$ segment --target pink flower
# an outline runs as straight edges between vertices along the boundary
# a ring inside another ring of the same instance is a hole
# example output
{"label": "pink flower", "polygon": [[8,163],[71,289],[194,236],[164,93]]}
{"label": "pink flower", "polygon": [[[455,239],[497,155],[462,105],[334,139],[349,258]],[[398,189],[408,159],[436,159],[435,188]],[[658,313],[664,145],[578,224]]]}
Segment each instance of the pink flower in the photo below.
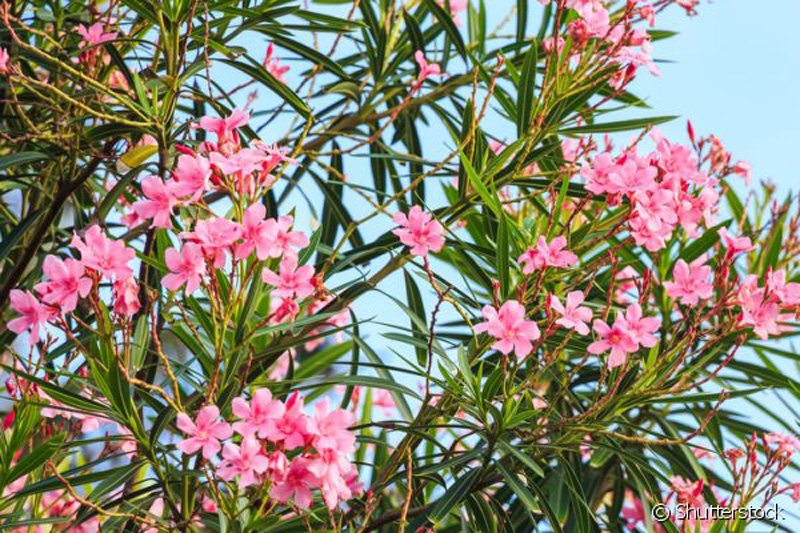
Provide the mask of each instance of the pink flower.
{"label": "pink flower", "polygon": [[331,451],[341,454],[351,453],[355,451],[355,434],[347,428],[355,424],[355,417],[351,412],[338,408],[329,411],[329,399],[325,398],[314,404],[314,414],[312,418],[315,436],[313,446],[320,452]]}
{"label": "pink flower", "polygon": [[242,220],[241,229],[241,238],[243,242],[237,245],[234,256],[238,259],[242,259],[248,257],[255,249],[257,258],[262,261],[268,258],[273,248],[277,225],[273,219],[265,220],[266,209],[263,204],[257,202],[248,207],[245,212]]}
{"label": "pink flower", "polygon": [[10,293],[11,308],[22,316],[12,320],[7,323],[7,328],[15,333],[20,334],[26,331],[30,330],[29,345],[32,346],[40,341],[40,328],[46,327],[47,323],[54,315],[52,310],[38,301],[35,296],[28,291],[22,291],[14,288]]}
{"label": "pink flower", "polygon": [[286,409],[282,417],[270,429],[270,433],[267,438],[271,441],[277,443],[282,442],[286,450],[291,450],[297,447],[304,446],[311,441],[312,437],[310,421],[303,411],[303,399],[296,390],[286,403]]}
{"label": "pink flower", "polygon": [[274,234],[273,243],[269,251],[269,257],[278,257],[281,255],[297,257],[297,250],[307,247],[310,241],[307,235],[301,231],[290,231],[294,224],[294,220],[292,216],[280,216],[277,220],[273,219],[267,219],[268,229],[271,235]]}
{"label": "pink flower", "polygon": [[178,202],[178,198],[174,193],[171,187],[156,176],[149,176],[142,181],[142,191],[147,199],[138,201],[133,205],[133,209],[140,217],[154,219],[150,227],[172,228],[171,218],[172,210]]}
{"label": "pink flower", "polygon": [[755,334],[764,341],[771,335],[780,335],[785,328],[780,323],[792,320],[793,315],[782,313],[776,296],[768,294],[766,289],[758,286],[758,278],[754,275],[749,275],[737,293],[738,302],[742,309],[742,313],[739,320],[740,325],[753,328]]}
{"label": "pink flower", "polygon": [[622,508],[621,515],[624,520],[625,520],[627,528],[632,531],[634,530],[639,523],[646,524],[646,517],[642,501],[634,496],[629,490],[626,493],[625,501],[631,505]]}
{"label": "pink flower", "polygon": [[638,303],[633,303],[627,307],[624,316],[618,318],[616,323],[627,332],[631,339],[637,344],[648,348],[653,346],[657,343],[657,339],[652,333],[658,330],[661,324],[661,319],[657,317],[643,317],[643,313],[641,307]]}
{"label": "pink flower", "polygon": [[707,258],[703,255],[688,265],[682,258],[677,261],[673,270],[674,282],[667,281],[663,284],[668,295],[673,298],[680,299],[682,303],[693,307],[698,305],[700,299],[707,299],[711,297],[713,293],[713,286],[709,279],[711,272],[711,267],[704,264]]}
{"label": "pink flower", "polygon": [[199,155],[192,155],[184,154],[178,157],[177,165],[173,172],[174,181],[172,185],[172,192],[179,197],[189,197],[192,202],[198,201],[203,193],[209,189],[209,180],[212,174],[211,166],[209,160]]}
{"label": "pink flower", "polygon": [[266,56],[263,62],[264,68],[275,78],[282,83],[286,84],[287,82],[284,74],[290,70],[289,66],[282,67],[279,64],[279,58],[273,58],[274,46],[272,42],[268,46]]}
{"label": "pink flower", "polygon": [[242,436],[256,435],[260,438],[266,438],[274,424],[285,414],[285,407],[282,402],[273,398],[269,389],[261,388],[254,392],[250,404],[242,397],[235,398],[232,402],[232,413],[241,420],[233,424],[233,429]]}
{"label": "pink flower", "polygon": [[531,274],[536,270],[548,267],[566,268],[573,265],[577,262],[577,256],[573,253],[564,249],[568,245],[565,236],[559,236],[555,238],[548,244],[544,236],[540,236],[535,247],[532,247],[525,251],[518,259],[518,263],[523,264],[523,274]]}
{"label": "pink flower", "polygon": [[199,122],[199,127],[207,131],[215,133],[218,137],[220,143],[225,142],[235,130],[247,124],[250,119],[250,114],[238,109],[234,109],[230,116],[225,118],[218,118],[207,116],[201,118]]}
{"label": "pink flower", "polygon": [[85,268],[79,261],[69,258],[63,261],[56,256],[47,255],[43,264],[43,273],[49,280],[36,284],[36,289],[45,303],[57,306],[63,312],[70,312],[74,310],[77,304],[78,298],[86,298],[92,287],[92,280],[84,276]]}
{"label": "pink flower", "polygon": [[187,294],[191,294],[200,286],[205,270],[205,263],[200,246],[193,243],[185,243],[180,252],[173,248],[166,250],[165,255],[166,263],[171,272],[163,278],[162,283],[167,289],[175,291],[185,284],[186,286],[185,290]]}
{"label": "pink flower", "polygon": [[207,495],[204,495],[201,500],[201,506],[204,512],[209,513],[216,513],[218,509],[216,503],[213,498]]}
{"label": "pink flower", "polygon": [[6,49],[0,46],[0,74],[4,74],[9,72],[9,55]]}
{"label": "pink flower", "polygon": [[263,453],[261,445],[253,436],[247,436],[242,441],[240,446],[230,443],[225,443],[222,453],[223,460],[216,471],[223,480],[229,481],[238,475],[239,479],[238,486],[242,489],[257,483],[259,474],[263,474],[267,469],[269,462],[267,458]]}
{"label": "pink flower", "polygon": [[726,247],[728,256],[732,256],[741,253],[749,252],[755,249],[751,241],[748,237],[733,237],[728,234],[727,228],[720,228],[718,231],[719,236],[724,240]]}
{"label": "pink flower", "polygon": [[136,282],[133,278],[115,280],[113,284],[114,310],[117,314],[130,317],[138,311],[140,307],[140,303],[138,298],[139,288]]}
{"label": "pink flower", "polygon": [[607,351],[611,351],[608,361],[609,368],[614,368],[624,363],[627,358],[627,354],[637,351],[638,347],[637,343],[631,338],[630,334],[617,323],[610,327],[603,321],[599,319],[595,319],[593,323],[593,328],[600,338],[588,346],[587,351],[593,354],[598,355]]}
{"label": "pink flower", "polygon": [[177,418],[177,425],[179,429],[190,437],[177,443],[177,448],[187,455],[191,455],[202,449],[202,455],[207,461],[215,456],[221,448],[220,441],[230,438],[234,432],[231,427],[226,421],[219,421],[219,409],[214,405],[209,405],[199,410],[195,423],[184,413],[178,413]]}
{"label": "pink flower", "polygon": [[551,307],[562,316],[556,323],[568,329],[575,329],[580,335],[588,335],[590,331],[586,323],[592,319],[592,312],[590,308],[580,305],[584,300],[584,295],[582,291],[572,291],[567,296],[565,308],[556,296],[552,296]]}
{"label": "pink flower", "polygon": [[676,495],[679,502],[688,504],[692,507],[701,507],[704,503],[702,492],[704,484],[703,480],[699,480],[695,482],[690,482],[680,476],[674,476],[670,478],[672,484],[672,488]]}
{"label": "pink flower", "polygon": [[487,332],[498,340],[491,346],[506,355],[514,350],[517,357],[526,357],[532,350],[532,342],[540,337],[540,332],[536,322],[525,320],[525,309],[517,300],[509,300],[502,305],[499,311],[488,305],[483,308],[482,315],[487,321],[474,326],[475,332]]}
{"label": "pink flower", "polygon": [[130,278],[133,273],[127,263],[136,257],[135,250],[126,246],[123,242],[109,239],[96,224],[86,230],[84,237],[85,241],[80,239],[77,235],[73,236],[71,246],[78,249],[81,254],[81,262],[85,267],[93,269],[101,273],[106,278],[116,277],[122,279]]}
{"label": "pink flower", "polygon": [[293,459],[285,476],[282,480],[274,484],[270,492],[270,496],[279,502],[284,504],[293,499],[298,508],[303,509],[309,509],[313,498],[312,489],[318,485],[318,479],[309,469],[311,461],[303,456],[298,456]]}
{"label": "pink flower", "polygon": [[444,247],[444,230],[440,223],[432,218],[431,213],[424,213],[419,206],[413,206],[407,216],[401,212],[394,213],[393,220],[402,227],[391,232],[399,237],[401,242],[411,248],[411,255],[425,257],[429,251],[438,252]]}
{"label": "pink flower", "polygon": [[791,495],[792,500],[796,503],[800,502],[800,483],[796,483],[792,485],[791,486],[792,490]]}
{"label": "pink flower", "polygon": [[120,451],[127,454],[133,453],[137,451],[137,442],[133,436],[132,432],[127,427],[117,424],[116,426],[118,435],[120,439],[118,445]]}
{"label": "pink flower", "polygon": [[733,173],[738,175],[742,177],[745,181],[746,185],[749,186],[751,182],[752,176],[752,168],[749,162],[744,160],[741,160],[736,162],[732,169]]}
{"label": "pink flower", "polygon": [[373,389],[372,394],[372,403],[373,407],[380,407],[385,417],[391,415],[396,406],[393,398],[390,392],[384,389]]}
{"label": "pink flower", "polygon": [[[463,22],[459,16],[458,13],[462,12],[467,10],[469,2],[468,0],[449,0],[449,11],[452,16],[454,21],[456,25],[461,25]],[[438,0],[438,2],[443,8],[447,8],[447,0]]]}
{"label": "pink flower", "polygon": [[79,24],[76,29],[83,39],[82,46],[93,45],[97,45],[115,39],[117,35],[117,32],[104,32],[104,25],[100,22],[93,24],[87,29],[83,24]]}
{"label": "pink flower", "polygon": [[800,304],[800,283],[786,282],[786,270],[773,271],[770,269],[767,274],[767,286],[770,292],[774,294],[783,305],[795,305]]}
{"label": "pink flower", "polygon": [[431,76],[443,74],[439,65],[434,63],[429,64],[426,59],[423,51],[417,50],[415,53],[415,59],[420,69],[420,71],[414,83],[414,87],[419,88],[426,79]]}
{"label": "pink flower", "polygon": [[627,266],[617,273],[615,279],[617,280],[617,284],[615,292],[615,298],[617,302],[623,302],[627,301],[627,293],[637,288],[637,286],[634,280],[638,278],[639,274],[632,266]]}
{"label": "pink flower", "polygon": [[699,0],[677,0],[676,3],[687,11],[687,14],[691,14],[694,12],[694,8],[699,2]]}
{"label": "pink flower", "polygon": [[282,259],[279,268],[279,274],[265,268],[262,273],[262,280],[266,283],[277,288],[271,292],[276,296],[283,298],[296,298],[303,299],[313,294],[315,289],[313,281],[314,274],[314,270],[312,266],[306,265],[298,267],[296,257],[288,256]]}
{"label": "pink flower", "polygon": [[796,451],[800,451],[800,441],[796,436],[782,432],[774,432],[772,433],[768,433],[764,436],[764,440],[768,443],[772,444],[774,443],[778,445],[777,449],[778,453],[782,453],[787,455],[787,457],[792,455]]}
{"label": "pink flower", "polygon": [[225,263],[227,256],[241,236],[241,226],[237,223],[221,217],[215,217],[198,221],[193,232],[182,232],[179,237],[199,244],[207,260],[212,263],[215,268],[221,268]]}

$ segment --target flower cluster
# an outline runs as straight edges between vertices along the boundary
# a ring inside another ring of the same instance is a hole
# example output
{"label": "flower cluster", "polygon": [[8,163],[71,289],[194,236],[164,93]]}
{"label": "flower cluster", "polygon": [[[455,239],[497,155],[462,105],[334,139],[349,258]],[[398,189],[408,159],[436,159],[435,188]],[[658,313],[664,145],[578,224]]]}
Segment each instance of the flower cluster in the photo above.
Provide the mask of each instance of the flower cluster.
{"label": "flower cluster", "polygon": [[[349,429],[356,419],[351,412],[338,408],[330,409],[327,398],[314,403],[312,415],[305,414],[303,398],[295,391],[285,403],[273,397],[268,389],[262,388],[254,391],[250,400],[240,397],[233,399],[232,414],[237,420],[232,424],[219,419],[219,409],[213,405],[202,408],[193,422],[185,413],[178,414],[177,425],[187,437],[176,445],[184,454],[191,455],[201,451],[203,458],[212,462],[217,475],[224,481],[237,480],[239,488],[244,489],[255,484],[268,483],[271,497],[283,504],[293,501],[299,509],[309,509],[313,499],[313,491],[318,489],[326,506],[332,509],[362,492],[357,470],[347,457],[355,451],[355,435]],[[221,442],[232,438],[235,434],[239,436],[239,443]],[[222,462],[216,463],[215,458],[222,449]]]}
{"label": "flower cluster", "polygon": [[70,258],[62,259],[54,255],[47,255],[42,266],[46,280],[35,286],[39,299],[29,291],[13,290],[10,295],[12,309],[22,316],[9,321],[8,328],[18,334],[29,332],[29,344],[32,346],[40,341],[42,331],[50,322],[63,319],[64,315],[74,311],[79,301],[93,293],[96,297],[99,284],[103,279],[110,282],[113,288],[114,311],[123,316],[129,316],[138,311],[140,305],[137,294],[138,289],[133,277],[133,271],[129,265],[135,256],[135,250],[116,240],[109,238],[98,225],[93,225],[86,230],[83,239],[75,234],[70,246],[80,254],[80,260]]}

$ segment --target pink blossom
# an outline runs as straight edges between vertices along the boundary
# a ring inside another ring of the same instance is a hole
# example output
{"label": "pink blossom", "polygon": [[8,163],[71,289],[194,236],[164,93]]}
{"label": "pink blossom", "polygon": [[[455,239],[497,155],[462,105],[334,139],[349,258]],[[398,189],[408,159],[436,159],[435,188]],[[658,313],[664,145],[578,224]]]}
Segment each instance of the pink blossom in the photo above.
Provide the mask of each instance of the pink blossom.
{"label": "pink blossom", "polygon": [[4,47],[0,47],[0,74],[4,74],[8,73],[10,69],[9,66],[9,55],[7,51]]}
{"label": "pink blossom", "polygon": [[749,275],[741,286],[737,294],[738,302],[742,309],[742,313],[739,321],[742,326],[753,328],[755,334],[764,341],[771,335],[779,335],[786,329],[779,323],[790,321],[794,316],[790,314],[782,314],[779,303],[776,296],[768,294],[766,289],[758,286],[758,278],[754,275]]}
{"label": "pink blossom", "polygon": [[670,478],[672,484],[672,488],[676,495],[679,502],[687,504],[693,507],[700,507],[704,505],[704,500],[702,494],[704,483],[702,479],[695,482],[691,482],[680,476],[674,476]]}
{"label": "pink blossom", "polygon": [[752,176],[752,168],[749,162],[745,160],[741,160],[736,162],[732,168],[733,173],[738,175],[744,179],[747,186],[749,186],[751,182]]}
{"label": "pink blossom", "polygon": [[615,193],[619,193],[632,195],[640,191],[645,192],[655,188],[655,178],[658,173],[658,169],[651,165],[648,158],[640,158],[633,152],[628,152],[617,164],[613,172],[609,173],[608,192]]}
{"label": "pink blossom", "polygon": [[277,324],[294,320],[299,312],[299,304],[293,298],[288,298],[278,299],[276,298],[271,300],[271,308],[273,309],[270,321],[271,324]]}
{"label": "pink blossom", "polygon": [[786,270],[773,271],[770,269],[767,274],[767,287],[769,291],[775,295],[782,304],[790,306],[800,304],[800,283],[786,282]]}
{"label": "pink blossom", "polygon": [[269,254],[270,257],[278,257],[281,255],[297,257],[297,250],[304,248],[309,245],[309,238],[303,231],[290,231],[295,222],[292,216],[281,216],[276,220],[271,218],[267,221],[270,227],[269,231],[274,233],[274,243],[270,249]]}
{"label": "pink blossom", "polygon": [[435,63],[428,63],[424,54],[420,49],[415,52],[415,60],[419,66],[420,71],[414,83],[414,87],[419,88],[425,80],[431,76],[439,75],[443,74],[439,65]]}
{"label": "pink blossom", "polygon": [[627,307],[624,316],[618,317],[616,324],[625,330],[633,341],[638,344],[648,348],[654,346],[657,342],[657,338],[652,334],[661,326],[661,319],[657,317],[643,317],[642,307],[637,303],[633,303]]}
{"label": "pink blossom", "polygon": [[372,406],[380,408],[385,416],[391,415],[396,406],[393,398],[390,392],[384,389],[374,389],[372,392]]}
{"label": "pink blossom", "polygon": [[240,446],[230,443],[225,443],[222,453],[223,460],[217,470],[220,477],[228,482],[239,475],[238,487],[242,489],[258,483],[258,475],[264,473],[267,469],[269,462],[267,458],[263,453],[261,444],[252,436],[247,436],[242,441]]}
{"label": "pink blossom", "polygon": [[286,66],[282,67],[279,64],[279,58],[273,58],[274,46],[272,42],[268,46],[266,56],[263,62],[263,65],[268,72],[280,82],[286,84],[287,82],[284,74],[289,71],[290,67]]}
{"label": "pink blossom", "polygon": [[638,278],[639,276],[638,272],[632,266],[627,266],[617,273],[615,278],[617,282],[615,293],[615,299],[619,302],[624,302],[628,299],[626,297],[628,292],[632,291],[637,288],[636,282],[634,280]]}
{"label": "pink blossom", "polygon": [[707,258],[705,254],[688,265],[682,258],[677,261],[673,270],[673,275],[674,281],[668,281],[663,284],[668,295],[673,298],[680,299],[682,303],[693,307],[698,305],[700,299],[709,299],[713,293],[713,286],[709,279],[711,272],[711,267],[705,265]]}
{"label": "pink blossom", "polygon": [[199,155],[194,155],[184,154],[178,157],[177,165],[173,172],[174,181],[172,185],[172,192],[179,197],[189,197],[192,202],[198,201],[203,193],[209,189],[209,180],[212,174],[211,166],[209,160]]}
{"label": "pink blossom", "polygon": [[209,405],[199,410],[195,423],[184,413],[178,413],[177,418],[177,425],[179,429],[190,437],[177,443],[177,448],[187,455],[191,455],[202,449],[202,455],[207,460],[212,459],[221,449],[220,441],[230,438],[233,433],[231,426],[225,421],[219,421],[219,409],[214,405]]}
{"label": "pink blossom", "polygon": [[448,3],[449,1],[449,11],[456,25],[461,25],[463,22],[458,14],[465,11],[468,9],[469,0],[438,0],[438,2],[443,8],[447,9]]}
{"label": "pink blossom", "polygon": [[193,243],[185,243],[180,251],[173,248],[166,250],[165,255],[165,260],[167,265],[171,272],[163,278],[162,283],[167,289],[175,291],[185,284],[186,284],[185,292],[190,294],[199,288],[205,271],[205,264],[201,248],[197,245]]}
{"label": "pink blossom", "polygon": [[178,202],[178,198],[174,193],[170,186],[156,176],[149,176],[142,181],[142,191],[147,199],[136,202],[133,206],[133,209],[140,217],[153,219],[151,227],[172,228],[171,218],[172,210]]}
{"label": "pink blossom", "polygon": [[540,236],[535,247],[531,247],[522,254],[518,259],[518,263],[523,264],[523,274],[531,274],[536,270],[548,267],[567,268],[573,265],[577,262],[577,256],[572,252],[565,249],[567,245],[567,239],[563,236],[557,236],[548,244],[544,236]]}
{"label": "pink blossom", "polygon": [[133,278],[115,280],[113,284],[114,310],[117,314],[130,317],[140,309],[140,303],[138,298],[139,288],[136,282]]}
{"label": "pink blossom", "polygon": [[234,109],[230,116],[225,118],[218,118],[207,116],[202,117],[199,122],[199,127],[207,131],[215,133],[218,137],[220,143],[225,142],[236,129],[246,125],[250,119],[250,114],[239,109]]}
{"label": "pink blossom", "polygon": [[653,229],[652,225],[649,225],[645,219],[637,216],[629,220],[631,234],[637,245],[645,247],[648,251],[655,252],[663,249],[666,245],[667,240],[671,238],[674,228],[668,225],[660,225],[657,229]]}
{"label": "pink blossom", "polygon": [[98,225],[94,225],[86,230],[83,241],[75,234],[71,242],[71,246],[78,249],[81,254],[81,263],[86,267],[97,271],[107,278],[114,276],[120,279],[125,279],[131,277],[133,273],[127,263],[136,257],[135,250],[127,246],[122,242],[109,239],[103,232]]}
{"label": "pink blossom", "polygon": [[688,14],[692,14],[694,11],[694,7],[698,4],[700,0],[676,0],[677,5],[678,5],[686,10]]}
{"label": "pink blossom", "polygon": [[132,433],[127,427],[117,424],[116,426],[118,435],[120,439],[118,445],[120,451],[127,454],[131,454],[137,452],[137,442]]}
{"label": "pink blossom", "polygon": [[646,517],[644,507],[641,499],[637,498],[629,491],[627,491],[625,499],[626,503],[631,504],[628,506],[626,505],[621,512],[621,517],[625,520],[627,528],[632,531],[634,530],[639,523],[646,524]]}
{"label": "pink blossom", "polygon": [[242,259],[248,257],[255,249],[257,258],[262,261],[268,258],[273,250],[277,233],[277,223],[272,219],[265,220],[266,209],[263,204],[257,202],[248,207],[243,216],[241,227],[242,228],[241,235],[242,242],[236,246],[235,255],[236,259]]}
{"label": "pink blossom", "polygon": [[206,259],[216,268],[220,268],[224,266],[227,256],[241,236],[241,226],[235,222],[219,216],[207,219],[199,220],[196,224],[193,232],[184,232],[180,234],[180,238],[199,244]]}
{"label": "pink blossom", "polygon": [[250,404],[242,397],[235,398],[232,402],[232,413],[241,420],[233,424],[233,429],[242,436],[256,435],[260,438],[266,438],[272,427],[285,413],[285,407],[282,402],[273,398],[269,389],[261,388],[254,391]]}
{"label": "pink blossom", "polygon": [[627,358],[627,353],[634,353],[638,348],[637,343],[631,338],[630,334],[617,323],[610,327],[603,321],[599,319],[595,319],[593,323],[593,328],[600,338],[588,346],[588,352],[597,355],[610,350],[611,352],[607,363],[609,368],[614,368],[624,363]]}
{"label": "pink blossom", "polygon": [[718,230],[718,233],[725,243],[728,257],[741,253],[749,252],[755,249],[751,241],[748,237],[734,237],[729,235],[727,229],[723,227]]}
{"label": "pink blossom", "polygon": [[411,248],[411,255],[425,257],[429,251],[438,252],[444,247],[444,229],[438,221],[432,219],[432,214],[423,212],[421,208],[415,205],[411,209],[407,216],[401,212],[394,213],[393,220],[402,227],[391,231],[399,238],[402,243]]}
{"label": "pink blossom", "polygon": [[603,194],[611,190],[609,178],[611,174],[615,169],[616,165],[611,154],[607,152],[604,152],[599,154],[589,163],[583,165],[580,172],[581,176],[587,181],[585,188],[596,195]]}
{"label": "pink blossom", "polygon": [[665,227],[665,232],[671,233],[678,221],[673,192],[663,189],[654,189],[649,191],[638,191],[633,195],[634,211],[634,215],[640,217],[650,231],[658,231]]}
{"label": "pink blossom", "polygon": [[91,25],[88,29],[82,24],[78,24],[76,29],[83,39],[81,46],[94,45],[98,45],[112,40],[116,38],[118,32],[104,32],[104,25],[98,22]]}
{"label": "pink blossom", "polygon": [[205,513],[217,513],[218,508],[214,499],[208,495],[204,495],[201,500],[201,507]]}
{"label": "pink blossom", "polygon": [[491,346],[506,355],[514,350],[517,357],[526,357],[532,350],[532,342],[540,337],[540,332],[536,322],[525,320],[525,308],[517,300],[509,300],[502,305],[499,311],[493,307],[488,305],[483,308],[482,314],[486,321],[475,326],[474,332],[487,332],[498,340]]}
{"label": "pink blossom", "polygon": [[290,397],[286,403],[286,409],[282,417],[270,428],[270,432],[267,438],[271,441],[277,443],[283,443],[285,449],[290,450],[300,446],[304,446],[311,441],[312,437],[310,421],[303,411],[303,399],[296,390]]}
{"label": "pink blossom", "polygon": [[275,381],[283,380],[288,374],[289,370],[294,354],[294,350],[290,349],[283,353],[274,364],[268,376],[270,380]]}
{"label": "pink blossom", "polygon": [[266,283],[277,288],[271,292],[276,296],[284,298],[296,298],[303,299],[313,294],[315,287],[313,282],[314,270],[312,266],[306,265],[297,267],[297,258],[290,256],[282,258],[279,268],[279,272],[277,273],[265,268],[262,273],[262,280]]}
{"label": "pink blossom", "polygon": [[791,491],[791,495],[792,501],[796,503],[800,502],[800,483],[796,483],[792,485],[791,484],[792,493]]}
{"label": "pink blossom", "polygon": [[580,335],[589,335],[590,329],[586,323],[592,319],[592,313],[591,308],[579,305],[584,302],[584,295],[582,291],[572,291],[567,295],[565,308],[556,296],[552,295],[551,307],[562,316],[555,323],[569,329],[575,329]]}
{"label": "pink blossom", "polygon": [[40,341],[40,329],[45,328],[49,320],[53,318],[54,314],[52,310],[38,301],[35,296],[28,291],[15,289],[10,292],[10,298],[11,308],[22,316],[12,320],[7,323],[7,328],[15,333],[20,334],[26,331],[30,330],[29,341],[29,345],[32,346]]}
{"label": "pink blossom", "polygon": [[292,461],[283,479],[274,484],[270,491],[270,496],[279,502],[284,504],[293,499],[298,508],[303,509],[309,509],[313,498],[312,489],[316,487],[318,483],[318,479],[309,469],[311,461],[303,456],[297,456]]}
{"label": "pink blossom", "polygon": [[778,444],[777,449],[778,453],[782,453],[787,455],[787,457],[792,455],[795,451],[800,451],[800,441],[796,436],[782,432],[773,432],[765,434],[764,439],[768,444]]}
{"label": "pink blossom", "polygon": [[341,454],[351,453],[355,451],[355,434],[347,428],[355,424],[355,417],[351,412],[338,408],[329,411],[329,399],[325,398],[314,404],[314,414],[312,418],[314,430],[314,448],[321,452],[328,450]]}
{"label": "pink blossom", "polygon": [[46,255],[43,265],[43,273],[49,279],[36,285],[36,289],[45,303],[59,307],[62,312],[70,312],[75,309],[79,297],[84,298],[88,295],[92,287],[92,280],[84,276],[85,268],[79,261],[69,258],[63,261],[58,257],[51,255]]}

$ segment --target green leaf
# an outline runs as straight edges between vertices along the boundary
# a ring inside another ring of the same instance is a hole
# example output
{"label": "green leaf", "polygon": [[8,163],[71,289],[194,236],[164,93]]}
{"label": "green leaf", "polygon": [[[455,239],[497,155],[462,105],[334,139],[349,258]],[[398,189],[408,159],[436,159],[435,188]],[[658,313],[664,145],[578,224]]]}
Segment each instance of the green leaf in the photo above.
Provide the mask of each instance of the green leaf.
{"label": "green leaf", "polygon": [[436,501],[428,516],[429,520],[434,523],[438,523],[446,518],[455,506],[461,503],[467,496],[478,479],[482,468],[473,468],[463,475],[457,478],[445,492],[440,499]]}
{"label": "green leaf", "polygon": [[565,134],[607,133],[635,130],[646,128],[665,123],[678,118],[678,116],[663,116],[658,117],[635,119],[582,126],[562,129],[558,133]]}

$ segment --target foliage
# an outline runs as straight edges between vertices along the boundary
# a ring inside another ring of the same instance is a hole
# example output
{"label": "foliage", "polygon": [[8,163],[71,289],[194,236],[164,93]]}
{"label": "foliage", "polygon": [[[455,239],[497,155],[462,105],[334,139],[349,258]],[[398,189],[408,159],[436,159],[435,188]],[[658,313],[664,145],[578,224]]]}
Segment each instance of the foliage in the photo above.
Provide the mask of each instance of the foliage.
{"label": "foliage", "polygon": [[0,269],[8,412],[0,438],[1,527],[18,531],[425,531],[497,531],[746,530],[748,519],[652,522],[653,506],[765,506],[784,497],[800,498],[796,475],[798,382],[785,371],[798,357],[779,340],[792,337],[800,298],[797,212],[769,186],[741,200],[732,181],[750,177],[747,162],[734,162],[715,136],[697,137],[689,124],[687,145],[664,139],[656,127],[674,117],[655,116],[633,92],[635,76],[658,71],[650,50],[673,33],[651,27],[664,8],[694,11],[696,0],[602,3],[591,0],[517,1],[496,30],[488,24],[500,2],[447,0],[292,1],[112,0],[108,2],[4,1],[0,4]]}

